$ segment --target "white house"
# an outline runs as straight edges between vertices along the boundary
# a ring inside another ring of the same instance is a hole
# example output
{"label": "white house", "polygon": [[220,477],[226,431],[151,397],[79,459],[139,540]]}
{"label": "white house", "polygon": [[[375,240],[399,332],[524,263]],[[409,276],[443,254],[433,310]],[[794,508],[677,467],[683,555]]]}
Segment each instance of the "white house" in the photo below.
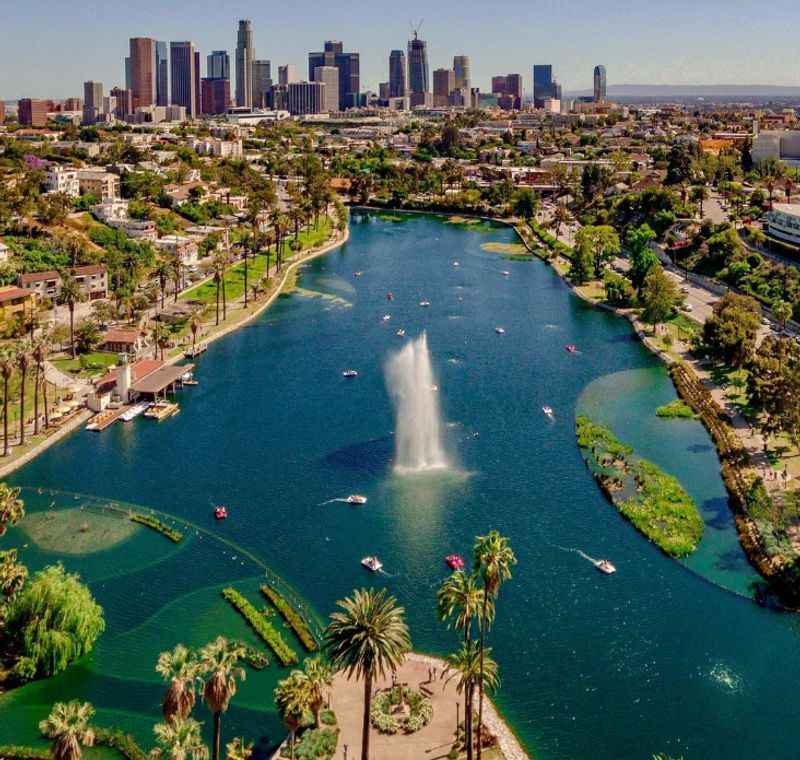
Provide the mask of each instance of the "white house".
{"label": "white house", "polygon": [[78,171],[74,168],[56,165],[48,167],[46,182],[46,188],[48,192],[59,193],[64,193],[71,197],[78,197],[80,194],[80,185],[78,177]]}

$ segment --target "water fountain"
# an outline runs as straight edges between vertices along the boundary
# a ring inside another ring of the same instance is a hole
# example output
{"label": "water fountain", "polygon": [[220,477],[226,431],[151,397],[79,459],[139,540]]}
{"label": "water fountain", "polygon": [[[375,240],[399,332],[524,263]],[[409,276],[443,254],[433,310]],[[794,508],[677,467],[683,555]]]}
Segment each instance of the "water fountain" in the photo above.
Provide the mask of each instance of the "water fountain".
{"label": "water fountain", "polygon": [[394,401],[396,414],[395,437],[395,470],[401,474],[417,473],[446,468],[448,464],[441,441],[441,423],[437,392],[426,335],[424,331],[417,339],[409,341],[403,348],[392,356],[386,365],[386,378],[390,393]]}

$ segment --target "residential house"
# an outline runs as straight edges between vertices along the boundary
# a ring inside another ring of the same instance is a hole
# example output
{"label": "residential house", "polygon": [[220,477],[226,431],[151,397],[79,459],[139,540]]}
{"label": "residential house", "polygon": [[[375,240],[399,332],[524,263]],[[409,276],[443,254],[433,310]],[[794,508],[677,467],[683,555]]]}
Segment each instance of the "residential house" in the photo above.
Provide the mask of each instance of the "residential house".
{"label": "residential house", "polygon": [[45,183],[46,188],[48,192],[57,193],[63,193],[71,197],[78,197],[80,194],[80,187],[77,169],[67,166],[53,165],[48,168]]}
{"label": "residential house", "polygon": [[80,169],[77,173],[80,190],[80,194],[91,194],[97,196],[103,201],[112,200],[120,197],[120,189],[121,185],[119,176],[103,170]]}
{"label": "residential house", "polygon": [[138,328],[111,328],[101,338],[100,348],[105,351],[135,355],[144,347],[144,342],[142,334]]}
{"label": "residential house", "polygon": [[175,235],[170,235],[154,241],[158,249],[172,255],[177,255],[184,266],[195,266],[198,261],[198,244],[196,239],[190,237]]}
{"label": "residential house", "polygon": [[13,286],[4,286],[0,288],[0,320],[5,321],[18,315],[24,315],[26,311],[30,312],[34,309],[36,301],[36,296],[27,290]]}
{"label": "residential house", "polygon": [[[95,300],[107,297],[108,291],[107,273],[105,265],[101,264],[73,267],[70,272],[79,285],[83,294],[87,300]],[[28,292],[34,292],[38,298],[56,301],[60,295],[62,284],[61,274],[55,270],[22,274],[18,278],[18,286]]]}

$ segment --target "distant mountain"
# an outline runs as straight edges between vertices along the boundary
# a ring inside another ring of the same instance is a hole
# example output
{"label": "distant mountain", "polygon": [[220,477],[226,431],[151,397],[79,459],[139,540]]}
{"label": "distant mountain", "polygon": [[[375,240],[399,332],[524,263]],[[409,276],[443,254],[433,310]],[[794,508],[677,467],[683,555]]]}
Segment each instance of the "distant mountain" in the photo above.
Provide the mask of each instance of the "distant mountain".
{"label": "distant mountain", "polygon": [[[634,98],[653,97],[659,98],[672,97],[707,97],[720,96],[728,98],[737,96],[750,97],[778,97],[782,98],[793,97],[800,97],[800,87],[792,86],[767,85],[677,85],[637,84],[608,85],[607,93],[609,98],[618,97],[630,97]],[[587,90],[566,93],[572,97],[590,96],[592,91]]]}

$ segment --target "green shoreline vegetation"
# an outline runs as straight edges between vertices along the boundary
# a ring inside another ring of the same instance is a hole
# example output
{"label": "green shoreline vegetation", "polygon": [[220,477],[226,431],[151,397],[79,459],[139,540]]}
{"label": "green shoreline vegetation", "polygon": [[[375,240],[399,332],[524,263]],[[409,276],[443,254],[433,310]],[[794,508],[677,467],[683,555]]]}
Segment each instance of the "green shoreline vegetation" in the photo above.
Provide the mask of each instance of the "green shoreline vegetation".
{"label": "green shoreline vegetation", "polygon": [[592,469],[593,475],[608,498],[626,519],[667,554],[674,557],[683,557],[693,553],[702,538],[704,523],[694,501],[684,490],[677,479],[661,470],[658,466],[635,455],[633,449],[619,441],[608,428],[596,424],[584,416],[578,416],[576,424],[578,443]]}
{"label": "green shoreline vegetation", "polygon": [[308,652],[313,652],[317,650],[318,645],[307,624],[300,613],[295,610],[283,596],[274,588],[264,583],[260,588],[261,592],[270,600],[297,636],[300,641]]}
{"label": "green shoreline vegetation", "polygon": [[656,415],[661,418],[668,419],[696,419],[697,415],[693,411],[690,406],[680,399],[678,399],[661,406],[656,409]]}
{"label": "green shoreline vegetation", "polygon": [[272,650],[283,666],[293,665],[298,662],[297,654],[285,641],[281,635],[264,617],[251,602],[235,589],[228,587],[222,590],[222,595],[240,614],[250,625],[256,633]]}
{"label": "green shoreline vegetation", "polygon": [[179,543],[183,538],[183,533],[175,529],[170,527],[154,516],[135,512],[130,514],[131,521],[148,527],[160,533],[175,543]]}

